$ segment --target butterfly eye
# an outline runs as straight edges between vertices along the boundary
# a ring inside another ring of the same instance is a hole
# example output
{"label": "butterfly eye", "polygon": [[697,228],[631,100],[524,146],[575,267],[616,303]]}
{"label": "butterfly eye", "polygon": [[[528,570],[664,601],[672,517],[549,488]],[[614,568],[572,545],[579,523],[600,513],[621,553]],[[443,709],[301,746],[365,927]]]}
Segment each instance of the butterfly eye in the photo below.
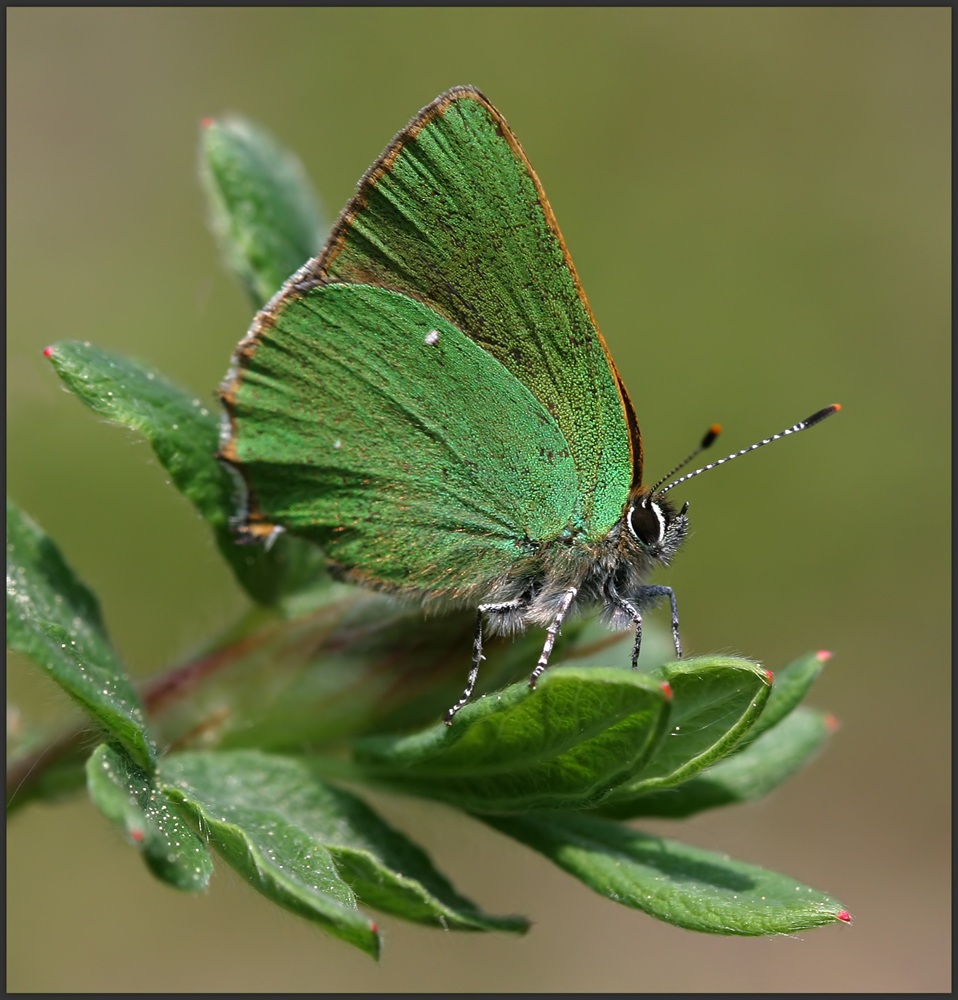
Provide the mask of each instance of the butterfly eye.
{"label": "butterfly eye", "polygon": [[662,542],[666,527],[666,523],[659,505],[653,501],[634,505],[630,508],[627,518],[628,527],[637,540],[647,547],[654,547]]}

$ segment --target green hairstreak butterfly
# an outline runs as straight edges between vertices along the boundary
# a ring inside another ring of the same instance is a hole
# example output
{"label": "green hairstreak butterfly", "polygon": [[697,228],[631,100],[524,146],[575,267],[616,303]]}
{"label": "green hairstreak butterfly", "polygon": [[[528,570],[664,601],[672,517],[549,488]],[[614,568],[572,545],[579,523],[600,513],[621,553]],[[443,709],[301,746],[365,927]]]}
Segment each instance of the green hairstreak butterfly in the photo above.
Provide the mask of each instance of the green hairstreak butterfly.
{"label": "green hairstreak butterfly", "polygon": [[[546,639],[529,684],[544,672],[558,631],[572,608],[598,606],[612,627],[634,629],[633,668],[640,650],[644,611],[662,598],[670,601],[676,655],[682,656],[676,602],[672,588],[646,583],[655,567],[668,564],[687,534],[687,504],[677,511],[666,494],[678,483],[772,441],[815,424],[839,408],[830,406],[782,433],[669,483],[643,486],[642,440],[633,406],[593,317],[541,184],[504,118],[477,89],[456,86],[422,109],[367,171],[320,254],[295,274],[255,318],[220,392],[226,411],[220,457],[240,475],[244,500],[236,521],[239,540],[268,542],[283,529],[320,545],[335,575],[408,598],[478,608],[473,658],[466,690],[446,720],[471,696],[481,660],[484,627],[503,633],[544,626]],[[689,459],[715,440],[714,427]]]}

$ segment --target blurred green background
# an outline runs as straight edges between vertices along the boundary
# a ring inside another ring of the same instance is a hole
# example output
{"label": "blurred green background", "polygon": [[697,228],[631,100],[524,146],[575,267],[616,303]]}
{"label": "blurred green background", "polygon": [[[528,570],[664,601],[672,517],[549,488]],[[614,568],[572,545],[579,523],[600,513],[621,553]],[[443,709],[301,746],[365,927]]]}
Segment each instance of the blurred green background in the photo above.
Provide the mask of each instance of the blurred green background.
{"label": "blurred green background", "polygon": [[[376,805],[427,848],[460,888],[492,912],[523,912],[537,922],[526,938],[442,934],[384,919],[386,951],[379,965],[267,903],[221,867],[208,896],[185,897],[158,883],[86,801],[28,808],[8,826],[8,989],[16,991],[938,991],[950,989],[950,314],[950,10],[939,8],[652,9],[18,9],[8,10],[8,449],[10,493],[59,541],[72,565],[99,591],[114,640],[138,677],[157,671],[231,620],[244,603],[195,513],[168,485],[147,444],[96,419],[61,388],[40,350],[56,338],[80,338],[142,357],[209,400],[251,316],[243,295],[224,273],[206,228],[196,172],[199,118],[232,110],[256,119],[301,155],[332,217],[389,138],[438,92],[459,82],[480,86],[508,117],[543,181],[600,324],[637,405],[651,479],[684,455],[712,421],[725,425],[724,451],[748,444],[837,399],[845,412],[820,428],[688,484],[694,536],[664,581],[677,588],[688,652],[739,651],[775,668],[810,648],[836,651],[811,700],[838,715],[843,727],[824,756],[765,803],[647,827],[790,874],[843,899],[856,922],[786,940],[717,939],[679,931],[597,897],[524,848],[438,806],[382,797]],[[9,693],[34,718],[66,712],[65,700],[23,660],[13,660]]]}

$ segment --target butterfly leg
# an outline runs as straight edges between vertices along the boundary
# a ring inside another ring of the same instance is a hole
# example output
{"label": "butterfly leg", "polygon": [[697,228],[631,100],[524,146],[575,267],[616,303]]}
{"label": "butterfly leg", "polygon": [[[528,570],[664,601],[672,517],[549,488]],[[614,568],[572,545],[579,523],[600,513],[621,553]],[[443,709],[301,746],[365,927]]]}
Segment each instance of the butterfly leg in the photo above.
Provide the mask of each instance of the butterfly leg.
{"label": "butterfly leg", "polygon": [[539,678],[546,669],[555,641],[565,617],[577,593],[577,588],[570,588],[563,596],[560,606],[547,630],[547,635],[542,652],[529,680],[529,686],[534,689]]}
{"label": "butterfly leg", "polygon": [[[648,586],[641,589],[640,594],[642,599],[649,598],[653,599],[668,596],[671,606],[672,632],[677,660],[682,658],[682,651],[676,598],[672,588],[663,586]],[[637,606],[614,594],[615,603],[631,618],[635,631],[635,637],[631,659],[632,670],[638,670],[638,661],[641,648],[643,625],[642,614]]]}
{"label": "butterfly leg", "polygon": [[635,631],[635,636],[631,658],[631,665],[633,670],[637,670],[642,638],[643,625],[643,621],[641,613],[638,608],[622,598],[617,596],[615,598],[617,606],[623,610],[631,618]]}
{"label": "butterfly leg", "polygon": [[480,664],[484,658],[482,651],[483,647],[483,621],[486,614],[506,613],[522,606],[524,602],[520,598],[511,601],[492,604],[483,604],[478,607],[474,638],[472,663],[465,688],[460,698],[447,712],[444,719],[446,726],[451,725],[456,714],[470,699],[474,690]]}
{"label": "butterfly leg", "polygon": [[670,603],[672,632],[676,656],[677,660],[682,658],[682,648],[680,636],[677,604],[673,588],[665,586],[648,586],[643,588],[642,593],[643,597],[657,598],[668,596]]}

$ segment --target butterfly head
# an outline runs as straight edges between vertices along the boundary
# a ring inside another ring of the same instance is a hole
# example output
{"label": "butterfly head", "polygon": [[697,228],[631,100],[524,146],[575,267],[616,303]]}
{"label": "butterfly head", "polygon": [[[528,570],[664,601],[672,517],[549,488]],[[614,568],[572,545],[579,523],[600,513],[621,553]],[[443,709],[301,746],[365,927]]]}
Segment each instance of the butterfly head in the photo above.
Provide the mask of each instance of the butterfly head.
{"label": "butterfly head", "polygon": [[624,518],[627,530],[651,560],[667,565],[680,547],[688,532],[687,502],[678,511],[668,499],[643,488],[634,495]]}

